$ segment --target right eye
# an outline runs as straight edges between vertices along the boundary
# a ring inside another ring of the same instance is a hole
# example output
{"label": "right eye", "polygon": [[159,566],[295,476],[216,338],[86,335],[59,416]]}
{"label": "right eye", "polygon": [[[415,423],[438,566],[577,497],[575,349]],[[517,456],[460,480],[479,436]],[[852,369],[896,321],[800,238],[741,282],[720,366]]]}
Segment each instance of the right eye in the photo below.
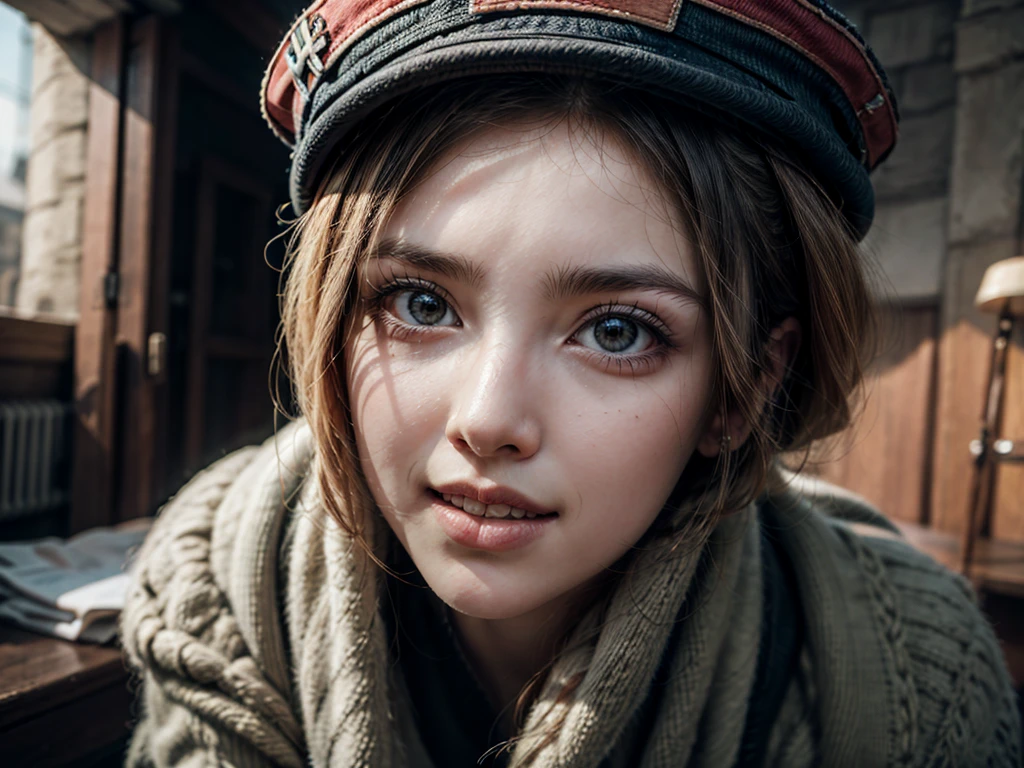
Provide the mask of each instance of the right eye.
{"label": "right eye", "polygon": [[391,312],[401,321],[412,326],[453,326],[458,324],[458,318],[445,299],[432,292],[418,288],[397,290],[391,296]]}

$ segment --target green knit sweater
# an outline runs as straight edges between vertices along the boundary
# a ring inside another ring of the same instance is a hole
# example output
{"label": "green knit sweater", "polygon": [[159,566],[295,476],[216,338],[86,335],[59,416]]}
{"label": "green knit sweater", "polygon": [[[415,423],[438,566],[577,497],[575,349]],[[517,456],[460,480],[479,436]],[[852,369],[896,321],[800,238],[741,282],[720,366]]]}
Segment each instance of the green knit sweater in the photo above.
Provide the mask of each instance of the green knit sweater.
{"label": "green knit sweater", "polygon": [[[234,453],[199,475],[163,509],[138,559],[122,622],[122,638],[130,663],[142,679],[142,706],[129,759],[130,766],[166,765],[431,767],[399,666],[394,663],[380,606],[381,577],[366,555],[323,514],[310,468],[316,458],[309,432],[299,423],[263,446]],[[798,672],[791,679],[768,742],[765,766],[1018,766],[1021,762],[1019,721],[1001,652],[966,583],[898,540],[855,534],[844,519],[878,520],[878,514],[858,499],[823,485],[813,494],[794,485],[761,511],[797,579],[803,641]],[[724,519],[699,553],[646,548],[605,607],[582,620],[568,651],[556,661],[511,753],[511,766],[646,768],[683,765],[728,768],[735,763],[753,683],[762,617],[760,533],[754,508]],[[639,736],[635,717],[670,640],[672,665],[656,711]],[[367,521],[376,546],[389,534],[379,521]]]}

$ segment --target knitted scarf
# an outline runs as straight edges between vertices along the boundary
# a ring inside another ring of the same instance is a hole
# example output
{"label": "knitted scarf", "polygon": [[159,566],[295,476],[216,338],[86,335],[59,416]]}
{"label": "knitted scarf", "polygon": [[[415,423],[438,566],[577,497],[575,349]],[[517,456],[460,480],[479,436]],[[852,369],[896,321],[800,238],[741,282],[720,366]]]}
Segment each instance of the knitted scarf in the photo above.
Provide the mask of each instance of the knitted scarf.
{"label": "knitted scarf", "polygon": [[[308,429],[301,425],[285,429],[263,446],[234,453],[195,478],[163,511],[137,560],[134,582],[122,619],[122,638],[130,663],[144,675],[144,716],[133,741],[129,765],[206,764],[216,758],[233,765],[334,766],[380,768],[430,767],[398,667],[389,656],[388,636],[379,612],[382,577],[363,550],[321,511],[311,468],[316,456]],[[757,662],[762,610],[759,528],[754,507],[723,519],[700,552],[670,552],[655,546],[638,551],[631,575],[622,579],[606,607],[581,621],[569,650],[556,661],[513,749],[510,765],[575,768],[610,766],[731,766],[739,748]],[[773,727],[766,764],[849,766],[905,765],[930,744],[918,744],[919,709],[894,589],[884,577],[881,557],[846,528],[820,513],[821,504],[793,490],[774,500],[764,524],[777,533],[796,575],[806,648]],[[677,644],[657,710],[639,738],[636,717],[670,638]],[[837,497],[831,503],[870,519],[873,511],[856,500]],[[371,520],[372,539],[388,533]]]}

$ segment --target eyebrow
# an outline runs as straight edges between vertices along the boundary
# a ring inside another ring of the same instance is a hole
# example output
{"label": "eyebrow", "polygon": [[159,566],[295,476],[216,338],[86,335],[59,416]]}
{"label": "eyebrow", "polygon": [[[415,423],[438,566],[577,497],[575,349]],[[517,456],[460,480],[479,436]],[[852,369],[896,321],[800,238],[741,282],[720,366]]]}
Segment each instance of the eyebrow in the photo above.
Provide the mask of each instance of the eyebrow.
{"label": "eyebrow", "polygon": [[563,266],[545,278],[544,295],[549,301],[594,293],[602,293],[635,290],[652,290],[676,294],[685,300],[704,306],[704,298],[690,283],[664,267],[652,264],[609,267]]}
{"label": "eyebrow", "polygon": [[[682,277],[659,265],[647,264],[609,267],[595,267],[582,265],[562,266],[545,276],[541,293],[544,298],[551,301],[595,293],[621,292],[632,290],[652,290],[671,293],[702,307],[706,304],[702,294]],[[383,240],[372,254],[372,258],[391,258],[411,266],[428,270],[476,287],[480,286],[486,273],[483,268],[460,255],[431,249],[402,240],[389,238]]]}
{"label": "eyebrow", "polygon": [[479,287],[483,281],[485,273],[480,266],[459,255],[434,250],[398,239],[388,238],[382,240],[370,258],[390,258],[414,267],[420,268],[444,275],[452,279],[468,284],[473,287]]}

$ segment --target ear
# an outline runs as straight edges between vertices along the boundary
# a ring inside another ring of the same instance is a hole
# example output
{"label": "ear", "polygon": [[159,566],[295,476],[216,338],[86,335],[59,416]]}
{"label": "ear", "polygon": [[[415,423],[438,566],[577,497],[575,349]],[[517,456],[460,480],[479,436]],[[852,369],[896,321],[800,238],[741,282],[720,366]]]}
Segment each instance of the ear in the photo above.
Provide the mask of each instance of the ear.
{"label": "ear", "polygon": [[[793,317],[788,317],[771,331],[768,342],[769,370],[763,374],[759,384],[764,398],[762,403],[769,403],[774,398],[784,379],[788,368],[794,361],[799,350],[802,338],[802,331],[799,321]],[[723,436],[730,435],[729,449],[734,450],[745,442],[751,431],[751,426],[740,413],[731,412],[726,420],[720,412],[714,415],[698,441],[697,450],[706,458],[715,458],[723,448]]]}

